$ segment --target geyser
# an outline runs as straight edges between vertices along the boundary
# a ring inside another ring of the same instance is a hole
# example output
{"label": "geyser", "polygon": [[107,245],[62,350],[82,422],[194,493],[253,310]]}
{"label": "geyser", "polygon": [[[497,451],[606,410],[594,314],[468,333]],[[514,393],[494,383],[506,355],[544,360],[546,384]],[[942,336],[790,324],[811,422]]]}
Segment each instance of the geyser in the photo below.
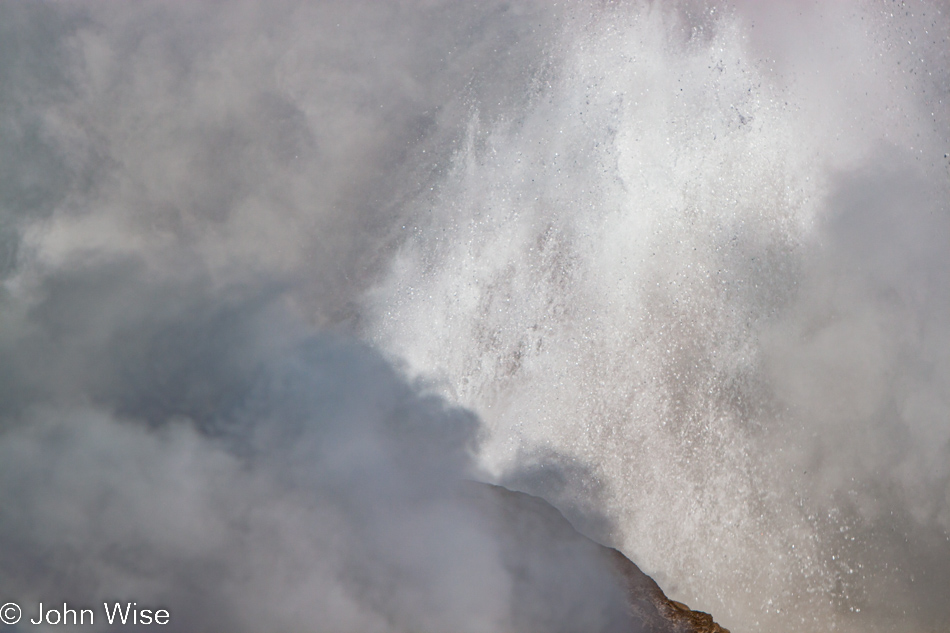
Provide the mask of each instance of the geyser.
{"label": "geyser", "polygon": [[468,478],[499,483],[548,499],[586,534],[625,553],[676,599],[708,612],[731,631],[935,631],[950,628],[950,160],[950,16],[944,2],[591,2],[281,2],[0,3],[0,602],[165,601],[179,630],[409,631],[616,630],[630,624],[597,556],[566,563],[546,550],[524,549],[495,512],[461,492]]}

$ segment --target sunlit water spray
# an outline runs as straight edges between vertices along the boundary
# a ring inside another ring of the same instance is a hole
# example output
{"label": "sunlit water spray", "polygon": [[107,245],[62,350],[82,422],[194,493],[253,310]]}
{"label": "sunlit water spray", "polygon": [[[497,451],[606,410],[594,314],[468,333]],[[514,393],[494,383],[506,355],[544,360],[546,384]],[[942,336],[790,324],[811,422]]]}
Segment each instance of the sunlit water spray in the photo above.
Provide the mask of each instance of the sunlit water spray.
{"label": "sunlit water spray", "polygon": [[713,614],[736,631],[923,630],[947,625],[950,612],[940,596],[950,584],[950,375],[947,331],[950,248],[948,201],[947,15],[942,5],[886,3],[858,8],[789,3],[781,7],[620,6],[568,12],[551,47],[550,62],[518,107],[485,121],[476,110],[447,176],[417,202],[387,279],[368,295],[371,337],[484,419],[490,432],[481,460],[498,478],[545,454],[590,470],[603,487],[599,510],[614,522],[610,538],[677,598]]}
{"label": "sunlit water spray", "polygon": [[950,121],[950,18],[943,2],[655,2],[603,3],[299,0],[217,3],[165,2],[0,3],[0,597],[26,605],[128,600],[169,606],[180,631],[598,631],[623,626],[626,602],[587,543],[571,558],[542,526],[518,526],[461,480],[484,477],[546,497],[591,536],[620,547],[676,599],[708,612],[735,632],[945,632],[950,629]]}

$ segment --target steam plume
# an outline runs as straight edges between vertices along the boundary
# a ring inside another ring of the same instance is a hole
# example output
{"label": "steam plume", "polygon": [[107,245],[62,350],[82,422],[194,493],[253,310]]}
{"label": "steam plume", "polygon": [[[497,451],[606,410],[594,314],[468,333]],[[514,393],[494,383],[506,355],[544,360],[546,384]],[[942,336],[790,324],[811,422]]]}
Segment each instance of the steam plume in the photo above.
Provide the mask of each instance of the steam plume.
{"label": "steam plume", "polygon": [[[610,630],[623,626],[620,603],[592,558],[538,557],[535,593],[517,590],[510,557],[522,546],[461,480],[488,478],[547,497],[590,534],[619,547],[678,599],[712,613],[733,631],[932,631],[950,624],[944,589],[950,584],[950,162],[950,18],[941,2],[632,2],[555,5],[545,2],[327,2],[0,3],[0,596],[23,601],[133,599],[172,604],[178,630],[537,630]],[[583,570],[585,610],[550,596],[578,595],[570,570]]]}

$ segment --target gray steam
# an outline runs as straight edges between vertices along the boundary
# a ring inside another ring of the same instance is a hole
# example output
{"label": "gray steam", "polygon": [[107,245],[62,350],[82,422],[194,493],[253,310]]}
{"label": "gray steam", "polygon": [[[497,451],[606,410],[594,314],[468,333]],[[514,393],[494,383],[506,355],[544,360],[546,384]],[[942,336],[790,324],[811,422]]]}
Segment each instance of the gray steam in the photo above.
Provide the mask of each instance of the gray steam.
{"label": "gray steam", "polygon": [[[626,603],[595,545],[510,516],[489,489],[471,488],[481,432],[476,416],[447,402],[353,336],[360,322],[357,299],[382,271],[401,234],[405,207],[439,172],[475,103],[508,104],[507,86],[529,82],[540,70],[538,44],[524,44],[521,31],[540,28],[551,18],[500,6],[263,3],[27,4],[0,4],[2,95],[2,285],[0,323],[0,596],[23,605],[25,631],[38,603],[80,608],[117,600],[170,610],[174,631],[441,631],[628,630]],[[109,630],[99,609],[97,630]]]}
{"label": "gray steam", "polygon": [[678,598],[737,631],[937,631],[950,627],[950,311],[950,13],[941,2],[634,2],[557,5],[547,2],[0,2],[0,602],[130,600],[168,605],[178,631],[409,631],[614,630],[624,625],[621,604],[596,557],[575,543],[559,554],[536,543],[561,538],[510,518],[466,479],[491,479],[547,497],[588,533],[620,548]]}
{"label": "gray steam", "polygon": [[[163,607],[172,612],[171,630],[411,631],[416,630],[627,630],[625,600],[591,543],[545,536],[540,526],[514,526],[486,489],[467,489],[464,480],[476,473],[470,456],[477,445],[478,423],[474,417],[411,385],[372,349],[330,337],[304,338],[260,297],[206,302],[177,285],[170,290],[152,286],[138,274],[112,274],[94,267],[86,275],[110,282],[108,295],[125,286],[149,317],[116,318],[107,344],[108,361],[89,357],[79,398],[48,396],[6,418],[0,456],[2,592],[34,615],[36,604],[86,606],[116,600]],[[40,307],[56,308],[79,288],[87,301],[100,297],[76,274],[48,295]],[[153,314],[171,302],[177,306],[169,320]],[[95,311],[104,315],[116,309],[103,299]],[[51,325],[45,333],[52,340],[63,333]],[[41,354],[39,342],[26,355]]]}

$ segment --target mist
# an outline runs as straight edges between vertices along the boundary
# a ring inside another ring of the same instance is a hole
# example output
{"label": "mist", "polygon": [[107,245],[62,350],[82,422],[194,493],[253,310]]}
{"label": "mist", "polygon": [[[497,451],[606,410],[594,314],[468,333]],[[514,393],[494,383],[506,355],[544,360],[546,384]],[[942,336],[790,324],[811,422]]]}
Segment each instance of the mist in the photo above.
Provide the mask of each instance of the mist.
{"label": "mist", "polygon": [[842,6],[813,2],[340,2],[0,3],[0,602],[137,600],[171,609],[173,630],[411,631],[628,630],[623,604],[599,558],[583,544],[537,550],[544,534],[510,519],[472,480],[494,482],[546,498],[588,536],[624,552],[676,599],[710,613],[731,631],[939,631],[950,626],[950,114],[950,14],[941,2],[868,2]]}

